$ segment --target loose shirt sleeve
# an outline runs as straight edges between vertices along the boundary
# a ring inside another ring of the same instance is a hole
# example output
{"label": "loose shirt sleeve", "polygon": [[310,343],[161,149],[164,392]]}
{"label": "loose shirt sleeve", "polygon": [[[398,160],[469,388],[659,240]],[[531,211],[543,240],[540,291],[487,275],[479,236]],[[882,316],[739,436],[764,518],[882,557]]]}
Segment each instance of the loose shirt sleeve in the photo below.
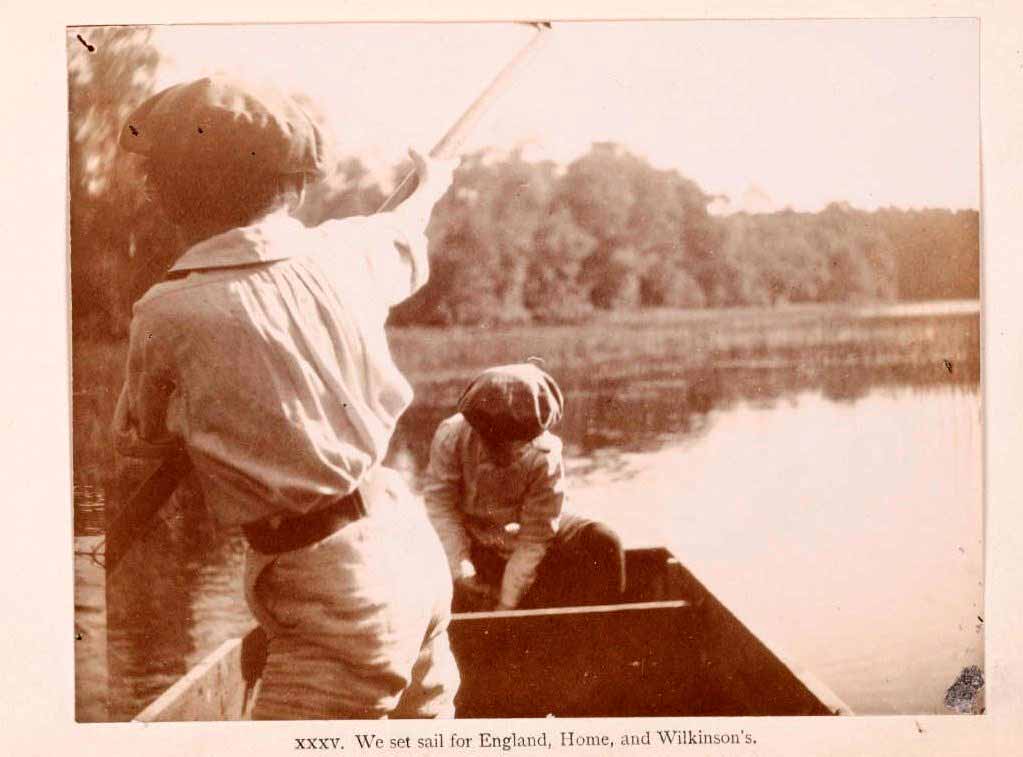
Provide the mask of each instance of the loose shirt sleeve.
{"label": "loose shirt sleeve", "polygon": [[432,177],[394,211],[330,221],[324,224],[343,250],[356,252],[365,268],[376,294],[388,309],[411,297],[427,282],[429,275],[428,242],[426,232],[434,205],[450,186],[451,176],[443,173]]}
{"label": "loose shirt sleeve", "polygon": [[537,569],[555,537],[564,502],[566,485],[561,451],[557,445],[547,449],[539,450],[535,458],[534,473],[522,508],[520,528],[514,548],[505,567],[500,592],[500,605],[510,608],[517,607],[522,598],[532,585],[536,578]]}
{"label": "loose shirt sleeve", "polygon": [[[381,213],[370,216],[357,216],[335,221],[328,221],[323,226],[330,239],[331,254],[321,259],[321,263],[338,282],[368,281],[373,292],[361,292],[365,295],[372,295],[379,304],[388,309],[402,302],[421,288],[427,282],[429,271],[426,237],[423,230],[398,213]],[[353,266],[363,269],[357,272]]]}
{"label": "loose shirt sleeve", "polygon": [[470,538],[465,528],[459,505],[462,494],[462,476],[458,453],[458,426],[452,418],[439,425],[432,442],[423,491],[427,512],[440,539],[448,560],[452,575],[455,579],[475,576],[475,569],[470,558]]}
{"label": "loose shirt sleeve", "polygon": [[124,456],[147,458],[163,458],[181,447],[181,439],[167,428],[168,409],[177,388],[169,355],[161,345],[154,331],[156,324],[144,311],[138,311],[131,324],[126,379],[115,410],[113,434],[116,450]]}

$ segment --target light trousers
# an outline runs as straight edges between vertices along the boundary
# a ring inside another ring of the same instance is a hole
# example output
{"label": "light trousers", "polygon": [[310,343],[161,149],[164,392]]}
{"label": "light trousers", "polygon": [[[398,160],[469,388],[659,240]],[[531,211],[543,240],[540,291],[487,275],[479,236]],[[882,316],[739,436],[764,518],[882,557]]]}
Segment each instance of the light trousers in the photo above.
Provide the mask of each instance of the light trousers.
{"label": "light trousers", "polygon": [[253,719],[347,719],[452,717],[459,678],[447,635],[452,595],[451,579],[441,545],[421,505],[395,472],[380,468],[360,488],[368,515],[312,546],[277,555],[261,555],[250,550],[246,568],[246,596],[253,614],[268,633],[269,643],[267,660],[253,714]]}

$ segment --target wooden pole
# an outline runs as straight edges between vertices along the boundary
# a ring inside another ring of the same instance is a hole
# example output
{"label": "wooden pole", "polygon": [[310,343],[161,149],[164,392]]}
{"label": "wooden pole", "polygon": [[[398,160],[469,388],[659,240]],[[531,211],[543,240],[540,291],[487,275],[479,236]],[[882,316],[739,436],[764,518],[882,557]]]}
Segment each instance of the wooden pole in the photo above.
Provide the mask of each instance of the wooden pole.
{"label": "wooden pole", "polygon": [[[535,28],[536,32],[527,45],[501,70],[490,84],[447,131],[430,151],[429,156],[436,158],[448,158],[453,156],[483,116],[510,87],[516,74],[523,68],[526,63],[546,41],[551,28],[549,21],[529,24]],[[376,212],[384,212],[394,209],[416,174],[411,170],[403,179]]]}

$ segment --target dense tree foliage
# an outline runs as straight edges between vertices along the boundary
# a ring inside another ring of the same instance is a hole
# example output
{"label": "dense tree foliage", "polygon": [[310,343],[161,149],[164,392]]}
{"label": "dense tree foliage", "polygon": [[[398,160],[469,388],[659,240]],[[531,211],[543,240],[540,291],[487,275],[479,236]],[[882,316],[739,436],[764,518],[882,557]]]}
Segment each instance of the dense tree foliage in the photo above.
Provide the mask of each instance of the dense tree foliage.
{"label": "dense tree foliage", "polygon": [[710,272],[711,303],[717,305],[771,305],[788,302],[848,302],[889,301],[896,298],[894,271],[895,252],[889,240],[872,215],[834,204],[818,214],[787,212],[769,214],[737,214],[721,221],[723,232],[718,269]]}
{"label": "dense tree foliage", "polygon": [[979,220],[977,211],[922,210],[904,211],[896,209],[884,209],[875,214],[877,224],[887,235],[896,254],[896,283],[899,299],[910,300],[975,298],[979,296]]}
{"label": "dense tree foliage", "polygon": [[151,92],[159,56],[150,44],[148,29],[127,27],[119,28],[91,28],[83,32],[82,41],[74,30],[68,33],[69,95],[69,152],[70,240],[72,297],[75,333],[115,335],[124,332],[131,302],[147,288],[147,274],[177,253],[173,229],[151,209],[145,199],[144,182],[136,162],[118,153],[117,140],[126,118]]}
{"label": "dense tree foliage", "polygon": [[562,171],[550,163],[527,163],[517,152],[503,158],[485,154],[470,155],[457,173],[454,188],[436,208],[431,228],[432,281],[417,297],[394,313],[396,323],[474,323],[581,320],[594,311],[657,307],[769,306],[797,302],[856,303],[979,297],[979,217],[976,211],[886,209],[868,213],[837,202],[816,213],[782,212],[714,217],[706,211],[712,198],[676,172],[658,170],[619,146],[599,143]]}
{"label": "dense tree foliage", "polygon": [[[659,170],[619,145],[600,142],[568,166],[526,161],[520,153],[482,152],[465,157],[456,173],[454,187],[435,208],[430,228],[432,276],[424,290],[394,312],[394,323],[561,322],[583,320],[596,311],[659,307],[694,308],[810,302],[868,302],[977,297],[979,293],[979,221],[977,211],[885,209],[869,213],[836,203],[817,213],[737,214],[719,217],[707,213],[712,198],[676,171]],[[76,336],[123,335],[133,300],[158,279],[181,250],[175,232],[146,197],[139,164],[116,150],[117,134],[132,108],[150,94],[158,60],[145,29],[89,29],[88,47],[69,34],[70,195],[72,293]],[[298,215],[305,224],[376,211],[385,195],[358,159],[340,158],[325,181],[310,188]],[[312,103],[305,102],[314,118],[321,118]]]}

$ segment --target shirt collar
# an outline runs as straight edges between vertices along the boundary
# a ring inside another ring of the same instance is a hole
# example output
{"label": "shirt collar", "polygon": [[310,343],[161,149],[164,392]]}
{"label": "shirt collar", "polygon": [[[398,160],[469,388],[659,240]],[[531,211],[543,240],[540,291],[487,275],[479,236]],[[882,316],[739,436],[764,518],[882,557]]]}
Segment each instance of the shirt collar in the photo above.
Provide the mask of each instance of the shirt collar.
{"label": "shirt collar", "polygon": [[214,236],[200,242],[186,250],[170,269],[170,272],[239,266],[286,259],[299,253],[294,242],[304,226],[283,209],[267,216],[253,225],[234,229]]}

